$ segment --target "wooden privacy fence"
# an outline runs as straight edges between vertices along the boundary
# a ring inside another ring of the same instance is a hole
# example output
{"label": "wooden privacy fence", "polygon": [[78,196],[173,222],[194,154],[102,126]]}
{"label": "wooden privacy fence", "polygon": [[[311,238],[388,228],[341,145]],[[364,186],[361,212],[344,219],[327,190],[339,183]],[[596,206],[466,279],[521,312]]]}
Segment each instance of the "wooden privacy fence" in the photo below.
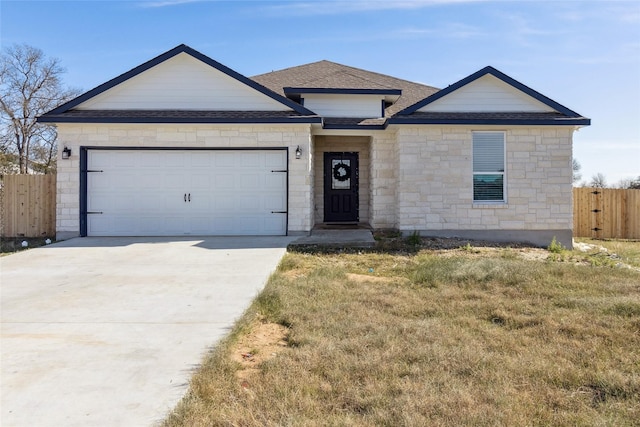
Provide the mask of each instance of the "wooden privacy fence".
{"label": "wooden privacy fence", "polygon": [[56,175],[3,175],[1,183],[2,187],[0,191],[0,229],[2,237],[32,237],[55,236],[56,188]]}
{"label": "wooden privacy fence", "polygon": [[574,237],[633,239],[640,239],[640,190],[634,189],[581,188],[573,188]]}

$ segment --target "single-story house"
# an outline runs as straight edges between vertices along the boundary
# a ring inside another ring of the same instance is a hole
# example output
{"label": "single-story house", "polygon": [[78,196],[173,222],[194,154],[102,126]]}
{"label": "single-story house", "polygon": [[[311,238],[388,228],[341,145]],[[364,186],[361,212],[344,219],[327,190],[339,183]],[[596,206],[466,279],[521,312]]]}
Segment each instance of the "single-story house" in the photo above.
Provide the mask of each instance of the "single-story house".
{"label": "single-story house", "polygon": [[324,60],[249,78],[182,44],[41,116],[38,121],[57,125],[59,150],[57,181],[57,238],[80,236],[239,235],[304,235],[320,224],[360,223],[376,229],[395,229],[407,234],[417,231],[424,236],[451,236],[509,241],[526,241],[546,247],[553,238],[570,247],[572,238],[572,132],[590,124],[590,120],[489,66],[441,90],[432,87]]}

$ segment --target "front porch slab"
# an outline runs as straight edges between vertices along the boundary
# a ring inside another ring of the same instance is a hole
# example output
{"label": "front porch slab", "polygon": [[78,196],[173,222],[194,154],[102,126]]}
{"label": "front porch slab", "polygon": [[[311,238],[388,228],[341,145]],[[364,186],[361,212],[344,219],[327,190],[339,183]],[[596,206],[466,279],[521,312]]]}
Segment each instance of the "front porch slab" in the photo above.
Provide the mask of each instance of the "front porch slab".
{"label": "front porch slab", "polygon": [[376,243],[371,230],[367,229],[314,229],[309,236],[301,237],[290,244],[294,246],[315,245],[337,247],[335,246],[356,247],[372,247]]}

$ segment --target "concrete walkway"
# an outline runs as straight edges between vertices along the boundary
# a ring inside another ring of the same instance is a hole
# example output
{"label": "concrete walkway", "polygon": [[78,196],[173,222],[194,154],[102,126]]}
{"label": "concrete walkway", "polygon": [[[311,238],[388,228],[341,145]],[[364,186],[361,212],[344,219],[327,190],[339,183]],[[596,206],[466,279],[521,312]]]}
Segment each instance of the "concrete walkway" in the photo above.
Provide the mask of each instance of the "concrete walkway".
{"label": "concrete walkway", "polygon": [[294,237],[190,238],[78,238],[0,258],[1,340],[1,426],[151,426],[162,420],[186,392],[189,378],[210,346],[225,335],[261,289]]}

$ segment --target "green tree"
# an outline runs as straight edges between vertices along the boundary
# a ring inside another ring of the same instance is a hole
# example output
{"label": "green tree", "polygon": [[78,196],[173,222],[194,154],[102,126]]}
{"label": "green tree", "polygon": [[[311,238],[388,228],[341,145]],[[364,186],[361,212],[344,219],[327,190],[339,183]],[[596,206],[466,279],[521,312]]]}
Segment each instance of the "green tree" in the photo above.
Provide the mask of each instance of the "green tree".
{"label": "green tree", "polygon": [[63,87],[61,77],[64,70],[57,59],[47,58],[41,50],[25,44],[17,44],[5,49],[0,57],[0,151],[3,171],[12,170],[23,175],[32,172],[47,173],[55,170],[55,162],[57,150],[56,141],[57,133],[54,126],[37,123],[37,117],[76,96],[80,91]]}

